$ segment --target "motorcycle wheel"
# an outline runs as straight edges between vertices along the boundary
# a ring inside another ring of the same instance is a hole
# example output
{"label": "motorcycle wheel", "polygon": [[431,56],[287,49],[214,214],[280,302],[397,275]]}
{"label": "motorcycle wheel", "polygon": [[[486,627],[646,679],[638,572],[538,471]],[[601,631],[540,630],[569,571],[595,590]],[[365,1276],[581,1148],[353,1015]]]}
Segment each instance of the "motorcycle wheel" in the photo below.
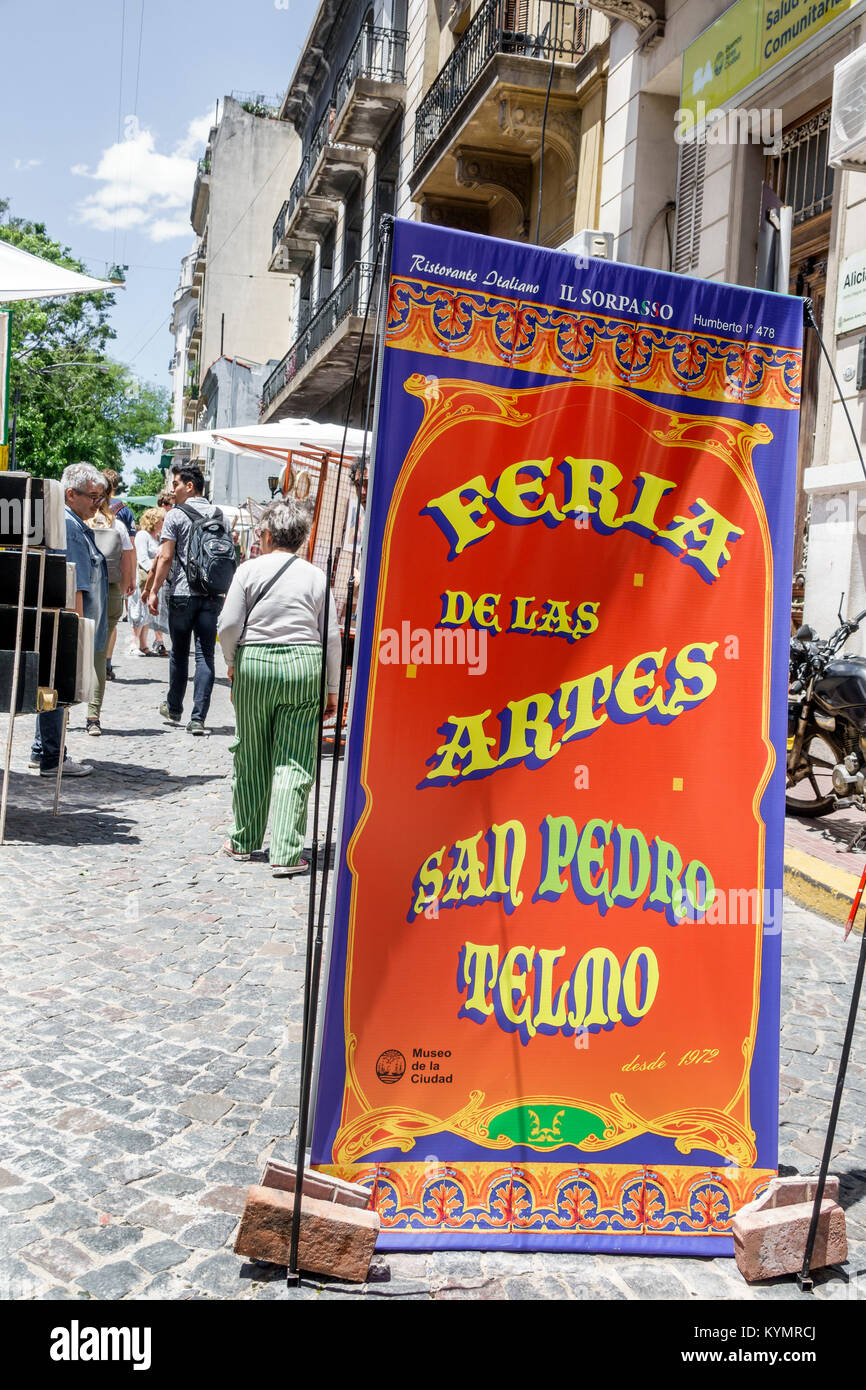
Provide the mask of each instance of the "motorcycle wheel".
{"label": "motorcycle wheel", "polygon": [[834,739],[825,732],[812,729],[804,740],[801,758],[801,775],[794,781],[789,771],[786,780],[786,810],[788,814],[806,818],[819,817],[832,811],[836,803],[836,796],[832,786],[832,770],[843,758],[843,753]]}

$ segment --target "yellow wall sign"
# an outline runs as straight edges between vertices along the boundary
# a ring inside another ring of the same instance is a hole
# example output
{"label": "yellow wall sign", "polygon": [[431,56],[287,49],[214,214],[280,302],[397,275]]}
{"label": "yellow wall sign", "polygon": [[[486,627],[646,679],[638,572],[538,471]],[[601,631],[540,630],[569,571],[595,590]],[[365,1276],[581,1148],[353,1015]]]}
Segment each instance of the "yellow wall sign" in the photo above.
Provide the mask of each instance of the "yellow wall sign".
{"label": "yellow wall sign", "polygon": [[855,4],[858,0],[737,0],[684,51],[681,105],[697,119],[710,110],[728,106],[739,92],[810,38],[832,20]]}

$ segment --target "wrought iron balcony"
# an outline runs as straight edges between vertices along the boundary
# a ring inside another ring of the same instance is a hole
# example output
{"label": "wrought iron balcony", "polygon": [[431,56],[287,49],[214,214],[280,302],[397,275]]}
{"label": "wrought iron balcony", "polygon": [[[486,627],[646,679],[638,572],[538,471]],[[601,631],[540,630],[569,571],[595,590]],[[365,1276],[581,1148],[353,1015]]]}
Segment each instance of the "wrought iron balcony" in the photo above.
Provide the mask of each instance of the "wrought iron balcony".
{"label": "wrought iron balcony", "polygon": [[486,0],[467,27],[459,42],[419,105],[416,116],[414,157],[416,164],[433,143],[457,108],[468,94],[496,53],[549,60],[554,57],[565,63],[574,63],[585,52],[588,17],[583,5],[564,0]]}
{"label": "wrought iron balcony", "polygon": [[314,354],[349,316],[360,316],[364,314],[371,288],[373,266],[368,263],[356,262],[328,297],[318,305],[290,349],[264,383],[262,395],[262,409],[266,410],[278,394],[293,380]]}
{"label": "wrought iron balcony", "polygon": [[310,167],[309,156],[305,155],[302,159],[297,172],[291,186],[288,200],[284,205],[287,222],[304,193],[308,181]]}
{"label": "wrought iron balcony", "polygon": [[375,147],[384,128],[402,99],[402,87],[405,77],[405,59],[408,36],[407,31],[378,28],[364,25],[360,30],[349,56],[336,81],[333,103],[337,121],[337,136],[341,141]]}
{"label": "wrought iron balcony", "polygon": [[289,208],[289,202],[287,199],[282,205],[273,225],[272,238],[272,252],[274,251],[285,234]]}
{"label": "wrought iron balcony", "polygon": [[307,190],[311,172],[314,168],[323,149],[330,141],[330,130],[333,124],[334,116],[334,108],[329,106],[315,131],[308,150],[304,156],[291,186],[288,200],[286,204],[286,223],[290,219],[298,202]]}

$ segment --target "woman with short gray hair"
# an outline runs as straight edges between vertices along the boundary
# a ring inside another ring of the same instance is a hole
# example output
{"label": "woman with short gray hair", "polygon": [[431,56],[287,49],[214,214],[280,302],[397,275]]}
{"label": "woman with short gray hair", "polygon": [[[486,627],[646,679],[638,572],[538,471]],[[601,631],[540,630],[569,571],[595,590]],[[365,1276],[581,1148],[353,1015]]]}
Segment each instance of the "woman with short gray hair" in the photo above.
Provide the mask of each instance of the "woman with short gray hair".
{"label": "woman with short gray hair", "polygon": [[[275,877],[302,872],[307,866],[301,859],[307,820],[307,803],[315,767],[327,579],[321,569],[296,556],[311,529],[309,511],[293,499],[273,501],[264,510],[258,527],[262,554],[237,568],[219,619],[218,636],[230,679],[237,726],[232,787],[234,827],[222,850],[234,860],[248,860],[262,845],[271,809],[270,863]],[[336,713],[340,663],[340,636],[334,600],[329,596],[326,718]]]}

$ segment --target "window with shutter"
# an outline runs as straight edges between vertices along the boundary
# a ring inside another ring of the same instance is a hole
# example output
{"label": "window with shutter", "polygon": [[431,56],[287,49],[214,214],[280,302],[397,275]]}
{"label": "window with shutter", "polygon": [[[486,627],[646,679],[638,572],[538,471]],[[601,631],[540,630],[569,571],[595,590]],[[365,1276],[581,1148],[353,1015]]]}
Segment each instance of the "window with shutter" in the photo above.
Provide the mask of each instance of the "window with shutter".
{"label": "window with shutter", "polygon": [[693,274],[699,266],[703,191],[706,157],[706,143],[701,140],[681,144],[680,149],[677,196],[674,271],[683,274]]}

